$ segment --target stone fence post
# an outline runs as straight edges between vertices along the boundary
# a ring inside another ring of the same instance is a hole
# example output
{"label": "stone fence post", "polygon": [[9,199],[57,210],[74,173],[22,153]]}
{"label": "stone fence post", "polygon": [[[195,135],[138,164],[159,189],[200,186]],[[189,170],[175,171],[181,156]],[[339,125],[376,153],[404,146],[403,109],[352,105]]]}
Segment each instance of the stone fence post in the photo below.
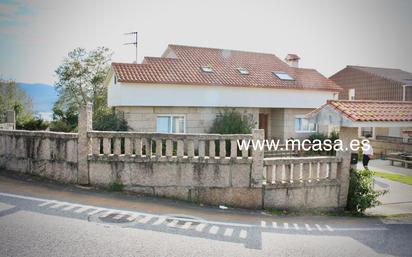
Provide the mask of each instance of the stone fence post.
{"label": "stone fence post", "polygon": [[347,199],[350,179],[351,157],[352,152],[350,148],[350,142],[354,139],[358,139],[358,128],[346,127],[340,127],[339,137],[342,141],[343,149],[348,149],[346,150],[337,152],[337,157],[340,157],[342,161],[340,163],[338,167],[338,176],[337,178],[340,184],[339,207],[345,208],[347,204]]}
{"label": "stone fence post", "polygon": [[[264,152],[264,148],[263,150],[257,149],[256,150],[252,149],[252,164],[251,183],[250,187],[262,187],[263,166]],[[264,130],[262,129],[254,129],[252,132],[253,136],[252,139],[254,142],[258,141],[262,141],[263,144],[264,136]]]}
{"label": "stone fence post", "polygon": [[78,184],[85,185],[89,184],[88,154],[90,153],[91,148],[90,140],[87,135],[87,132],[92,130],[92,110],[91,105],[85,105],[80,107],[79,111],[78,122],[78,145],[77,149],[78,157]]}
{"label": "stone fence post", "polygon": [[7,111],[6,114],[6,123],[8,123],[12,124],[13,128],[14,131],[16,128],[16,122],[15,111],[13,110],[10,111]]}

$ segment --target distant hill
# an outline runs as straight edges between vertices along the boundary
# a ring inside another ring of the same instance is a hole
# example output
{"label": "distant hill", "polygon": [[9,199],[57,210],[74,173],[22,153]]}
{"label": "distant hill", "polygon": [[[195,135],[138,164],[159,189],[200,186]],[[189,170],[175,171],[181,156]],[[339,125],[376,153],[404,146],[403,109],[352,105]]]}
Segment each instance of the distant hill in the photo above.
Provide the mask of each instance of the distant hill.
{"label": "distant hill", "polygon": [[20,83],[20,82],[16,85],[28,95],[32,99],[33,107],[33,113],[52,113],[53,104],[54,104],[58,97],[54,86],[46,84],[34,83]]}

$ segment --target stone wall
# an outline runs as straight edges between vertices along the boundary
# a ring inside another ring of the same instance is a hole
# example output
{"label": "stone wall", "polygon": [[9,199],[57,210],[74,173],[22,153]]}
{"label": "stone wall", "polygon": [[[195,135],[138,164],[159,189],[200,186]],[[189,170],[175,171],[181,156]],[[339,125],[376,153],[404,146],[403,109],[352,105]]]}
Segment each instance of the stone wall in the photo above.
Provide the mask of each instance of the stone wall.
{"label": "stone wall", "polygon": [[214,205],[226,204],[231,206],[249,208],[316,209],[335,209],[344,207],[346,202],[349,168],[349,157],[346,161],[338,157],[264,158],[262,150],[238,149],[237,139],[252,140],[263,139],[263,130],[254,130],[253,134],[239,135],[145,133],[135,132],[112,132],[90,131],[90,122],[91,113],[89,109],[83,107],[78,134],[28,131],[10,131],[0,130],[0,168],[12,171],[35,174],[66,183],[87,184],[98,186],[109,187],[115,183],[124,185],[126,190],[144,194],[179,199]]}
{"label": "stone wall", "polygon": [[62,133],[30,131],[20,131],[14,130],[12,131],[0,130],[0,168],[8,170],[38,175],[63,182],[68,183],[77,183],[78,175],[78,158],[77,154],[78,138],[77,134],[67,133]]}
{"label": "stone wall", "polygon": [[373,148],[374,152],[374,158],[380,158],[380,156],[386,156],[386,155],[391,153],[408,152],[412,152],[412,144],[410,143],[391,142],[387,140],[382,140],[370,139],[370,142]]}
{"label": "stone wall", "polygon": [[156,132],[156,121],[157,115],[181,115],[185,116],[186,122],[186,133],[208,133],[217,114],[224,111],[226,109],[235,109],[241,113],[245,113],[251,115],[251,117],[258,125],[258,120],[259,108],[226,108],[204,107],[116,107],[116,110],[123,112],[128,123],[132,130],[138,132]]}
{"label": "stone wall", "polygon": [[250,115],[258,128],[259,118],[259,113],[268,114],[268,130],[267,132],[268,138],[285,139],[292,138],[306,138],[314,132],[304,133],[295,133],[295,115],[305,115],[313,109],[279,108],[227,108],[205,107],[134,107],[116,107],[116,110],[123,112],[127,121],[132,131],[141,132],[156,132],[156,119],[158,115],[181,115],[185,116],[186,122],[186,133],[207,133],[211,127],[216,116],[220,112],[222,112],[226,109],[232,109]]}
{"label": "stone wall", "polygon": [[303,139],[314,133],[314,132],[303,133],[299,132],[297,133],[295,129],[295,117],[298,115],[304,115],[313,110],[311,109],[300,109],[288,108],[286,109],[272,109],[270,117],[271,134],[271,138],[277,138],[275,139],[285,140],[291,138],[299,139]]}

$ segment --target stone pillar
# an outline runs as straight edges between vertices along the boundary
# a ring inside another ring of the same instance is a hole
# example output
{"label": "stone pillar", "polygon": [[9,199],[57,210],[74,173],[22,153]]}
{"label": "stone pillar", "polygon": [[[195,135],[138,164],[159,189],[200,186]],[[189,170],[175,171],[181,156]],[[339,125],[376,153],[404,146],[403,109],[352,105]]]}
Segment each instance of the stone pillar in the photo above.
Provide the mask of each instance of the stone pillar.
{"label": "stone pillar", "polygon": [[[252,149],[252,165],[251,182],[250,186],[253,187],[262,187],[263,166],[264,150],[256,149],[257,150]],[[257,141],[262,141],[263,144],[264,136],[264,130],[262,129],[254,129],[252,132],[253,136],[252,140],[256,142]]]}
{"label": "stone pillar", "polygon": [[338,170],[337,179],[340,184],[339,207],[346,208],[349,185],[349,174],[351,166],[350,162],[352,152],[350,148],[350,144],[351,140],[358,139],[358,128],[344,127],[340,127],[339,137],[341,141],[342,139],[343,149],[348,149],[344,151],[337,151],[337,157],[340,157],[342,161],[338,164]]}
{"label": "stone pillar", "polygon": [[6,114],[6,123],[11,123],[13,127],[12,129],[15,130],[16,128],[16,122],[15,111],[7,111]]}
{"label": "stone pillar", "polygon": [[91,151],[91,144],[90,139],[87,135],[87,132],[92,130],[92,110],[91,105],[86,105],[79,108],[78,125],[78,145],[77,149],[78,157],[78,184],[85,185],[89,184],[88,156]]}

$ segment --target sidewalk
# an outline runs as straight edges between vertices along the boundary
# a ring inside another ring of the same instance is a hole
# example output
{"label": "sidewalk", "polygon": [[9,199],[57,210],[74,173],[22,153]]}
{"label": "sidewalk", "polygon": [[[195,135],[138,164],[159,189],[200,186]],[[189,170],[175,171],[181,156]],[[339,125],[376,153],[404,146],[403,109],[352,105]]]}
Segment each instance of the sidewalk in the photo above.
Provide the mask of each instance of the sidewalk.
{"label": "sidewalk", "polygon": [[[368,165],[370,170],[379,171],[379,172],[396,173],[398,174],[412,176],[412,169],[408,169],[403,167],[401,167],[398,163],[397,166],[391,166],[389,160],[383,160],[378,159],[374,160],[371,160]],[[359,169],[363,169],[362,162],[358,162],[357,167]]]}
{"label": "sidewalk", "polygon": [[[368,214],[385,215],[412,213],[412,186],[382,178],[375,177],[375,188],[379,190],[389,190],[389,192],[383,196],[379,199],[383,204],[374,208],[369,209],[366,211]],[[402,167],[396,166],[391,166],[390,161],[384,160],[371,160],[369,163],[369,169],[375,171],[390,173],[394,173],[404,175],[412,176],[412,169],[407,169]],[[362,169],[363,167],[360,161],[357,166],[358,169]]]}
{"label": "sidewalk", "polygon": [[367,214],[386,215],[403,214],[408,213],[412,213],[412,186],[378,177],[375,177],[375,188],[379,190],[390,190],[386,195],[381,196],[379,200],[381,201],[382,205],[366,210]]}

